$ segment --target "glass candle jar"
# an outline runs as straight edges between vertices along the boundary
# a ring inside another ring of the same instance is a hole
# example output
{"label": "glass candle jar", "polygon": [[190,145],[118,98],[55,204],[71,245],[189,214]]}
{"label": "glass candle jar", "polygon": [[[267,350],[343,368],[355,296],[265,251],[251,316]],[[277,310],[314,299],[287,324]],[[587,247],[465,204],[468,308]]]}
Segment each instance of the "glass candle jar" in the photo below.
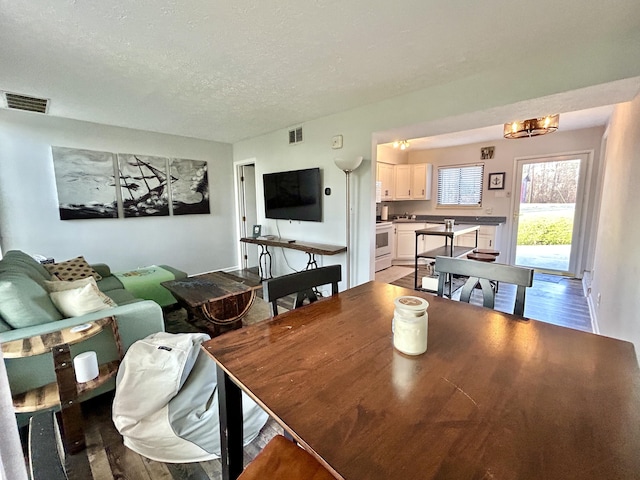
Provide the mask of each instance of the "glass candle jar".
{"label": "glass candle jar", "polygon": [[395,306],[393,324],[393,339],[394,347],[401,352],[408,355],[419,355],[427,351],[428,317],[427,310],[429,303],[421,297],[407,296],[395,298],[394,302]]}

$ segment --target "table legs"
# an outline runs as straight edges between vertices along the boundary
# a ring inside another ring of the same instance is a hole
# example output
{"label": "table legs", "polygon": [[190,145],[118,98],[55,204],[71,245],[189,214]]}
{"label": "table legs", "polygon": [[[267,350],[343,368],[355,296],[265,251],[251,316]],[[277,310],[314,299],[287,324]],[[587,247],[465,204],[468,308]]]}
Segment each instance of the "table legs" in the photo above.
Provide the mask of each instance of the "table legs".
{"label": "table legs", "polygon": [[259,258],[259,267],[260,279],[263,280],[273,278],[271,272],[272,268],[272,258],[267,246],[265,245],[259,244],[260,249]]}
{"label": "table legs", "polygon": [[219,409],[219,418],[221,449],[222,475],[223,480],[236,480],[243,470],[243,422],[241,390],[220,366],[216,365]]}
{"label": "table legs", "polygon": [[62,422],[64,447],[66,452],[70,454],[77,453],[85,448],[85,441],[80,404],[77,398],[77,385],[71,357],[70,349],[68,344],[62,344],[52,349],[57,384],[60,400],[60,414]]}

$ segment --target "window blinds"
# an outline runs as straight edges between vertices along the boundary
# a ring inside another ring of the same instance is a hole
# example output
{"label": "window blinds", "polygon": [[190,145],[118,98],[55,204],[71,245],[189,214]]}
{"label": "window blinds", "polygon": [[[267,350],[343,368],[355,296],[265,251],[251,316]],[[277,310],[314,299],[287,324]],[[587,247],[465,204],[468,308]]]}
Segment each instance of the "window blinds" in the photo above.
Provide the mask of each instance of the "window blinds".
{"label": "window blinds", "polygon": [[446,167],[439,167],[438,172],[438,187],[437,204],[443,206],[480,206],[482,203],[482,199],[484,164],[475,164],[471,165]]}

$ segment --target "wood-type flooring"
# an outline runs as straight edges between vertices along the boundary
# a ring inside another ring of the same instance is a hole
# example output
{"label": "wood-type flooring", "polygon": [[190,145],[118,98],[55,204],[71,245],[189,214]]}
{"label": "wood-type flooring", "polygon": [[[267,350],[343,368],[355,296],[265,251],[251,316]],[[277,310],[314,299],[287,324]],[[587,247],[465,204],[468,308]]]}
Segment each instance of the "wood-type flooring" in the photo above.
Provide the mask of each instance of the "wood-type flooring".
{"label": "wood-type flooring", "polygon": [[[137,454],[123,445],[122,438],[111,421],[111,404],[113,400],[113,391],[82,403],[87,449],[75,455],[67,456],[65,464],[69,480],[221,480],[221,463],[219,459],[201,462],[176,464],[157,462]],[[269,419],[257,438],[244,448],[244,460],[247,465],[264,447],[275,434],[282,433],[282,429],[274,420]]]}
{"label": "wood-type flooring", "polygon": [[[111,422],[111,405],[113,394],[107,393],[82,404],[87,445],[87,449],[79,454],[67,457],[67,472],[70,480],[221,480],[221,465],[219,460],[181,464],[167,464],[150,460],[135,453],[123,445],[122,438]],[[536,273],[533,286],[527,290],[525,316],[554,324],[586,331],[592,331],[587,303],[579,280]],[[250,462],[274,435],[282,432],[281,427],[270,418],[257,439],[245,448],[245,463]],[[496,309],[512,312],[515,287],[501,283],[496,299]],[[393,272],[386,272],[391,283],[413,288],[413,274],[392,280]],[[472,302],[481,306],[481,294],[477,291],[472,298]],[[255,276],[255,272],[233,272],[237,274]]]}
{"label": "wood-type flooring", "polygon": [[[587,299],[584,295],[581,281],[577,279],[541,273],[535,273],[532,287],[527,288],[524,316],[533,319],[561,326],[588,332],[593,332]],[[495,302],[495,309],[504,312],[513,313],[516,289],[514,285],[500,283]],[[413,267],[411,273],[389,283],[413,289],[414,283]],[[482,295],[480,290],[476,290],[472,295],[470,303],[482,306]],[[455,300],[459,300],[460,289],[451,296]]]}

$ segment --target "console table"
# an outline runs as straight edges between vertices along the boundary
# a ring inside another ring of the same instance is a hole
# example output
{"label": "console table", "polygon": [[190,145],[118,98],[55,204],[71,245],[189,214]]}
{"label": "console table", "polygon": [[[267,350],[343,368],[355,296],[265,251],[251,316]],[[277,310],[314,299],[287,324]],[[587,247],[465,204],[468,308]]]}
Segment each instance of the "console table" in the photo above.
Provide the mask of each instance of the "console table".
{"label": "console table", "polygon": [[271,274],[272,260],[271,255],[268,249],[268,246],[285,248],[302,251],[308,255],[308,260],[305,269],[317,268],[317,263],[315,255],[334,255],[347,251],[347,246],[339,246],[278,238],[259,237],[257,238],[241,238],[240,242],[255,244],[260,247],[259,262],[259,269],[261,280],[273,278]]}
{"label": "console table", "polygon": [[[416,237],[415,241],[414,290],[422,290],[422,288],[418,288],[418,264],[419,258],[435,258],[437,256],[461,257],[471,252],[478,247],[478,235],[480,227],[479,225],[470,226],[466,225],[455,225],[451,228],[447,229],[444,225],[415,231]],[[445,241],[443,246],[423,252],[419,252],[418,247],[418,240],[422,235],[433,236],[440,236],[444,237]],[[465,234],[475,232],[475,247],[461,246],[454,246],[454,241],[455,237]],[[451,297],[451,280],[449,283],[449,297]]]}

